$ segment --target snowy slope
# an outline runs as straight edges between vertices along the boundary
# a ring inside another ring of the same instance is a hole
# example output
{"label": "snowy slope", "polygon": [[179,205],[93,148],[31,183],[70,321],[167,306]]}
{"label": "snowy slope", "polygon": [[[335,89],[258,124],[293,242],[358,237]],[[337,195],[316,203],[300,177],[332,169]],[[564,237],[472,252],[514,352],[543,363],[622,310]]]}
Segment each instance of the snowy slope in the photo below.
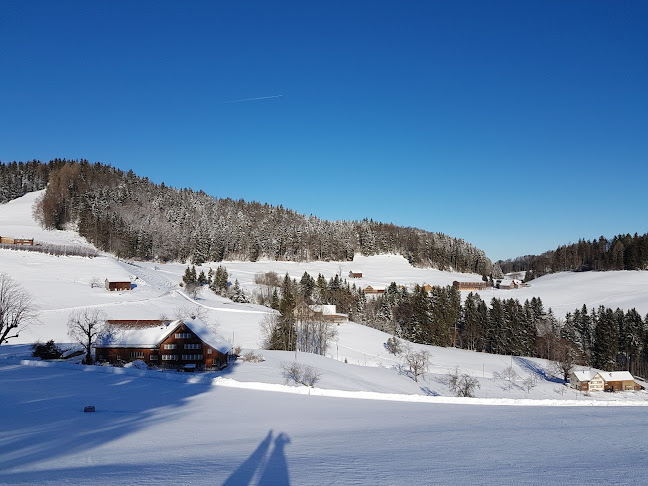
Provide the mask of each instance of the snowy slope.
{"label": "snowy slope", "polygon": [[[167,380],[131,375],[124,369],[39,367],[0,363],[0,413],[4,419],[0,441],[0,484],[152,485],[181,484],[267,485],[376,484],[401,485],[424,484],[514,484],[535,485],[558,484],[643,484],[648,470],[645,459],[645,439],[648,429],[644,407],[531,407],[483,406],[367,400],[298,395],[233,388],[219,385],[201,375],[171,374]],[[94,404],[97,413],[83,413],[83,406]]]}
{"label": "snowy slope", "polygon": [[[413,484],[643,484],[648,470],[645,461],[647,392],[584,394],[562,387],[544,360],[483,354],[455,349],[413,345],[431,352],[430,371],[416,382],[401,369],[399,360],[385,350],[386,333],[352,323],[338,326],[338,338],[325,357],[301,353],[260,351],[266,359],[260,363],[237,362],[220,373],[191,374],[79,365],[67,362],[30,361],[28,344],[0,346],[0,484],[224,484],[228,485]],[[178,307],[200,305],[226,338],[249,349],[258,348],[259,322],[271,310],[252,304],[236,304],[206,291],[197,303],[192,303],[177,285],[186,265],[121,262],[106,254],[92,259],[0,250],[0,272],[7,272],[31,294],[40,310],[40,322],[13,342],[22,343],[51,339],[65,343],[67,314],[76,307],[97,306],[114,319],[170,317]],[[269,271],[300,277],[304,271],[329,278],[338,272],[363,271],[361,286],[424,283],[448,285],[453,280],[473,280],[479,277],[413,268],[399,256],[359,257],[352,263],[223,262],[232,277],[251,290],[255,273]],[[553,275],[534,281],[531,288],[513,291],[488,291],[498,296],[522,298],[538,295],[557,312],[606,300],[604,305],[642,307],[641,293],[648,289],[643,272],[614,272],[603,274]],[[0,206],[0,233],[65,244],[84,244],[74,232],[40,231],[30,217],[34,194]],[[285,384],[280,366],[294,360],[317,368],[322,376],[314,389]],[[480,379],[475,400],[454,398],[446,386],[447,373],[457,367]],[[110,292],[89,286],[92,279],[131,277],[136,286],[130,292]],[[511,364],[521,377],[511,387],[493,375]],[[538,384],[530,391],[523,388],[521,379],[535,375]],[[96,405],[96,414],[82,413],[84,405]]]}
{"label": "snowy slope", "polygon": [[[178,308],[202,307],[207,322],[217,325],[224,338],[246,349],[259,348],[259,322],[272,310],[253,304],[236,304],[206,290],[197,302],[191,301],[178,285],[187,265],[176,263],[122,262],[107,254],[91,259],[79,257],[58,257],[37,253],[0,250],[0,270],[12,276],[32,295],[40,312],[40,322],[23,333],[14,343],[29,343],[53,339],[58,342],[67,342],[66,323],[71,309],[91,306],[100,307],[111,319],[151,319],[174,316]],[[476,393],[480,398],[561,400],[576,399],[578,394],[560,387],[546,361],[527,358],[499,356],[454,349],[415,345],[414,348],[426,349],[431,353],[430,371],[417,383],[401,369],[401,361],[386,351],[384,344],[389,336],[382,332],[351,322],[337,327],[338,337],[325,356],[299,355],[298,360],[308,362],[322,371],[322,378],[317,387],[330,390],[412,394],[422,396],[451,396],[446,384],[447,374],[457,367],[480,379],[481,388]],[[315,276],[320,273],[329,278],[340,272],[344,275],[351,270],[363,272],[363,278],[355,281],[359,285],[388,285],[392,280],[405,285],[426,283],[446,285],[455,280],[475,280],[479,276],[412,268],[401,256],[383,255],[372,257],[358,256],[354,262],[224,262],[232,280],[237,279],[251,291],[254,287],[254,275],[259,272],[275,271],[280,275],[287,273],[298,278],[306,271]],[[626,303],[645,305],[639,293],[648,290],[645,274],[640,272],[612,272],[607,274],[578,274],[579,281],[575,283],[571,274],[549,276],[534,281],[532,287],[513,291],[488,290],[494,295],[524,298],[539,294],[547,306],[557,308],[556,303],[563,301],[568,309],[581,298],[590,306],[607,292],[607,305],[611,305],[625,293],[632,296]],[[31,206],[37,195],[31,194],[0,207],[0,233],[39,238],[43,241],[82,243],[73,232],[39,230],[31,215]],[[245,383],[258,382],[282,384],[281,363],[295,358],[288,353],[264,352],[266,362],[258,364],[242,364],[231,370],[232,378]],[[136,287],[131,292],[111,292],[89,286],[92,279],[131,278]],[[613,396],[579,397],[586,400],[624,400],[637,403],[647,400],[644,392]],[[493,376],[511,364],[520,377],[511,389]],[[524,390],[521,381],[528,376],[538,377],[538,384],[531,390]],[[25,355],[23,351],[9,349],[0,350],[0,355]],[[15,228],[25,231],[18,235]],[[210,264],[202,267],[207,272]]]}

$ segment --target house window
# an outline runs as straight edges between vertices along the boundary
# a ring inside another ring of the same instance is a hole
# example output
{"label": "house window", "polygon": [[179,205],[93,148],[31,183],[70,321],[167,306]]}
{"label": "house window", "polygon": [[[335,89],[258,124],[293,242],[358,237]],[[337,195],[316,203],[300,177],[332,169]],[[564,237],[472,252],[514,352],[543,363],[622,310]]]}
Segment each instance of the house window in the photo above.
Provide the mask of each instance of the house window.
{"label": "house window", "polygon": [[176,339],[188,339],[193,337],[193,334],[191,333],[176,333],[175,336]]}
{"label": "house window", "polygon": [[149,358],[149,359],[153,361],[157,361],[158,359],[158,355],[152,354],[151,354]]}
{"label": "house window", "polygon": [[162,356],[162,360],[165,361],[173,361],[178,360],[178,355],[170,354],[163,354]]}
{"label": "house window", "polygon": [[212,354],[212,349],[210,348],[208,348],[208,354]]}
{"label": "house window", "polygon": [[166,350],[170,350],[177,349],[177,344],[164,344],[164,349]]}
{"label": "house window", "polygon": [[182,356],[182,360],[185,361],[196,361],[204,359],[202,354],[183,354]]}
{"label": "house window", "polygon": [[184,349],[201,349],[202,347],[202,345],[200,344],[184,344]]}
{"label": "house window", "polygon": [[130,358],[143,358],[144,356],[144,352],[136,351],[131,351],[130,354]]}

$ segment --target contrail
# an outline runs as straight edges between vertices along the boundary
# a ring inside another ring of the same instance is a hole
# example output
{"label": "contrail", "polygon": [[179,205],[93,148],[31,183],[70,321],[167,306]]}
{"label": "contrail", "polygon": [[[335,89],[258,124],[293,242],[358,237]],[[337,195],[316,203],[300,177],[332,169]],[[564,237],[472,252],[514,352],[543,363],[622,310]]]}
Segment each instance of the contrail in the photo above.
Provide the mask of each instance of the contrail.
{"label": "contrail", "polygon": [[230,103],[234,103],[250,101],[261,100],[267,99],[278,98],[285,96],[283,95],[272,95],[274,96],[257,97],[244,99],[234,100],[223,102],[223,104]]}

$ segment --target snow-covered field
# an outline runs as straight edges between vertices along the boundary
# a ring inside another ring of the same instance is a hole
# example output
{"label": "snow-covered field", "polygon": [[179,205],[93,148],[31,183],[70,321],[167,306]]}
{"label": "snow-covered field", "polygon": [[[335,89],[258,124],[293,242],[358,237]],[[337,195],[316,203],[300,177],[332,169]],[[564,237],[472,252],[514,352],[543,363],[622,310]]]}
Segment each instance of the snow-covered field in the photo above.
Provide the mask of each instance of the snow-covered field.
{"label": "snow-covered field", "polygon": [[[73,308],[98,306],[112,319],[150,319],[172,315],[180,307],[193,305],[178,285],[187,265],[174,263],[121,262],[106,254],[96,258],[64,257],[0,249],[0,273],[8,273],[32,295],[40,313],[40,321],[0,350],[0,484],[73,483],[157,484],[161,483],[224,484],[446,484],[450,483],[525,484],[644,483],[647,392],[585,395],[562,387],[544,360],[483,354],[461,350],[423,346],[432,354],[430,370],[418,383],[399,369],[399,360],[385,350],[386,333],[352,323],[339,325],[337,339],[327,356],[262,351],[264,363],[237,363],[222,372],[191,375],[28,361],[29,343],[51,339],[65,343],[67,315]],[[533,281],[530,287],[512,291],[488,290],[482,297],[541,298],[559,317],[581,305],[635,308],[644,316],[648,311],[648,271],[550,275]],[[372,257],[357,256],[353,262],[224,262],[232,281],[237,278],[246,290],[254,290],[254,274],[271,271],[300,278],[304,271],[329,277],[352,270],[364,273],[357,285],[419,284],[448,285],[454,280],[475,281],[479,276],[412,268],[401,256],[385,255]],[[198,303],[227,340],[248,349],[259,349],[259,322],[270,310],[253,304],[237,304],[204,291]],[[30,216],[37,192],[0,206],[0,234],[62,244],[87,244],[73,231],[43,231]],[[284,385],[280,363],[296,359],[320,369],[321,379],[314,390]],[[445,383],[447,373],[457,367],[480,380],[475,400],[453,398]],[[131,277],[137,287],[127,292],[111,292],[89,286],[92,279]],[[511,387],[493,375],[511,364],[521,378]],[[529,391],[520,382],[531,375],[537,378],[537,385]],[[96,414],[83,414],[83,405],[97,405]]]}

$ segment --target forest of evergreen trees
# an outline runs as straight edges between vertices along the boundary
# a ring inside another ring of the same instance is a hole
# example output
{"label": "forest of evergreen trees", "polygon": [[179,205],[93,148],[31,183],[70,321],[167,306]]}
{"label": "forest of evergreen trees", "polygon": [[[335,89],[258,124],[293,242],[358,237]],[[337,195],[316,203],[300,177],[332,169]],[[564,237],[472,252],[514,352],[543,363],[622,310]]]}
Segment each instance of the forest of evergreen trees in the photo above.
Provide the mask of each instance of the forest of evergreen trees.
{"label": "forest of evergreen trees", "polygon": [[165,186],[103,164],[56,159],[46,164],[38,162],[0,164],[0,177],[3,182],[3,197],[10,199],[47,186],[45,194],[38,207],[37,217],[45,228],[62,228],[73,224],[82,236],[102,250],[127,258],[202,262],[206,261],[271,259],[303,261],[312,260],[352,261],[355,253],[370,255],[385,253],[402,254],[413,265],[491,275],[492,263],[482,251],[463,241],[440,233],[434,233],[366,220],[360,221],[328,221],[266,204],[215,198],[202,192]]}
{"label": "forest of evergreen trees", "polygon": [[310,304],[336,304],[338,312],[349,314],[351,320],[389,333],[393,335],[416,343],[459,348],[495,354],[538,357],[556,361],[564,361],[566,354],[574,364],[609,370],[629,370],[636,375],[648,377],[648,316],[642,317],[633,309],[626,311],[601,307],[589,311],[584,307],[568,314],[564,320],[555,318],[551,309],[546,310],[540,298],[533,298],[522,303],[515,299],[492,299],[488,304],[476,293],[469,293],[462,302],[459,290],[451,286],[444,287],[436,286],[429,292],[422,286],[416,285],[411,289],[392,283],[382,295],[366,297],[363,290],[337,276],[327,280],[320,274],[316,279],[305,272],[299,281],[268,275],[257,280],[275,288],[262,291],[257,297],[257,302],[278,309],[283,318],[274,338],[276,349],[294,349],[290,336],[296,336],[292,312],[299,302]]}
{"label": "forest of evergreen trees", "polygon": [[526,281],[546,274],[564,271],[583,271],[596,270],[600,271],[613,270],[643,270],[648,269],[648,234],[640,235],[635,233],[633,237],[629,234],[616,236],[609,240],[602,236],[597,240],[588,241],[582,240],[575,244],[559,246],[556,250],[543,253],[542,255],[529,255],[509,260],[496,262],[504,273],[517,272],[527,272]]}

